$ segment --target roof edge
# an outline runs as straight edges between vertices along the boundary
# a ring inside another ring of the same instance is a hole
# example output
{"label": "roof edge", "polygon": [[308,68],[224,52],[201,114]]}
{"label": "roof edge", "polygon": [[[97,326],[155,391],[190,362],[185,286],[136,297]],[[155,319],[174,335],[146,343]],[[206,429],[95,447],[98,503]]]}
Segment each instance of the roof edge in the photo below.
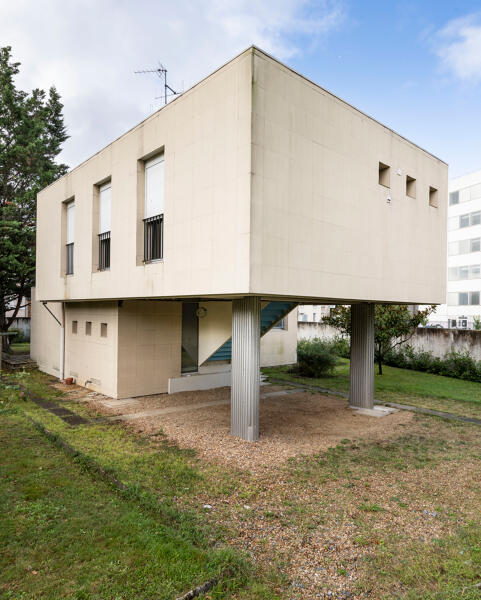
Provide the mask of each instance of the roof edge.
{"label": "roof edge", "polygon": [[449,166],[447,162],[412,141],[373,117],[338,96],[309,78],[260,48],[254,45],[250,47],[257,52],[280,65],[288,70],[321,90],[351,108],[383,127],[389,131],[422,151],[432,157],[446,165]]}
{"label": "roof edge", "polygon": [[415,143],[370,115],[364,112],[304,75],[257,46],[252,44],[240,52],[194,84],[185,91],[175,97],[168,103],[136,124],[78,164],[66,173],[38,192],[39,194],[68,176],[109,147],[133,131],[142,126],[151,119],[170,106],[214,75],[218,72],[244,55],[250,53],[258,53],[275,62],[281,66],[344,104],[354,110],[358,112],[425,153],[437,160],[448,166],[447,162]]}
{"label": "roof edge", "polygon": [[68,172],[40,190],[38,193],[39,194],[68,176],[92,159],[118,141],[133,131],[142,126],[159,113],[167,108],[184,96],[213,76],[218,72],[244,55],[244,54],[253,53],[254,50],[259,50],[253,45],[251,45],[221,65],[213,71],[198,81],[186,90],[176,96],[169,102],[131,127],[123,133],[82,161],[70,169]]}

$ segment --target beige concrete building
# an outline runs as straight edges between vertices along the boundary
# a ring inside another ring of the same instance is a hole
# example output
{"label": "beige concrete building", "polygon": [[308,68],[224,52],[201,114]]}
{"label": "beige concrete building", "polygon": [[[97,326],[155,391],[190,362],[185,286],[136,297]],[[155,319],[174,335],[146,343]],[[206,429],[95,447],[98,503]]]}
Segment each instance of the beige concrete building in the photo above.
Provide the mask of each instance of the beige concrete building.
{"label": "beige concrete building", "polygon": [[[349,303],[353,305],[352,405],[372,406],[373,305],[377,302],[420,304],[443,302],[445,295],[447,164],[262,52],[253,46],[44,190],[38,195],[36,299],[32,311],[32,354],[44,371],[74,377],[79,383],[116,397],[121,397],[230,384],[232,372],[232,433],[248,439],[258,439],[259,364],[295,361],[296,305]],[[286,328],[271,329],[283,319]],[[41,304],[46,302],[59,324]]]}

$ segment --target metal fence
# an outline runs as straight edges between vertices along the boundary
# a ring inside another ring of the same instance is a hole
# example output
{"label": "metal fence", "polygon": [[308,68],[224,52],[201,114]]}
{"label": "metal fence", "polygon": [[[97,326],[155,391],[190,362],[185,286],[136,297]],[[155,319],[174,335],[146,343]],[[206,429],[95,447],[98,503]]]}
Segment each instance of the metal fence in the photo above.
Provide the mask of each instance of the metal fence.
{"label": "metal fence", "polygon": [[163,215],[158,215],[144,219],[144,261],[149,262],[153,260],[163,259]]}
{"label": "metal fence", "polygon": [[74,243],[68,243],[70,244],[66,244],[66,274],[68,275],[73,274],[73,270],[74,266],[73,264],[74,254]]}
{"label": "metal fence", "polygon": [[110,269],[110,236],[111,236],[110,232],[105,232],[98,235],[99,245],[99,252],[98,269],[101,270]]}

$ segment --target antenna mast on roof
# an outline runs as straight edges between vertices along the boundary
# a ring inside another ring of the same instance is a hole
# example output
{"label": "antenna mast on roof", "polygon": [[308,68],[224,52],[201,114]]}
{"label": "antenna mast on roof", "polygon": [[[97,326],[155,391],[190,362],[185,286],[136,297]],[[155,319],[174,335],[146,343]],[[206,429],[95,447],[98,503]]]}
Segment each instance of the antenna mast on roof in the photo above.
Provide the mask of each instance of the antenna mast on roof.
{"label": "antenna mast on roof", "polygon": [[159,67],[152,69],[138,70],[133,72],[136,74],[144,74],[151,73],[155,74],[163,81],[164,85],[164,95],[159,97],[164,99],[164,104],[168,104],[167,103],[168,96],[174,96],[180,93],[175,91],[167,84],[167,70],[159,61]]}

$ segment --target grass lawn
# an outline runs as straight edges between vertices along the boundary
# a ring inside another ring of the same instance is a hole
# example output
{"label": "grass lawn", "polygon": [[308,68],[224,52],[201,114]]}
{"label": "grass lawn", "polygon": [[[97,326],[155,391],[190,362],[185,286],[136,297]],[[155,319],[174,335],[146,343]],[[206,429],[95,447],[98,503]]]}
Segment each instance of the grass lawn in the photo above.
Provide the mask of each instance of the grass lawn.
{"label": "grass lawn", "polygon": [[[7,389],[1,394],[0,415],[0,540],[0,597],[18,600],[37,598],[88,599],[172,599],[224,572],[223,580],[210,593],[212,598],[231,598],[234,592],[238,598],[277,598],[273,590],[266,596],[266,587],[249,567],[242,553],[224,545],[222,526],[208,525],[203,506],[179,506],[178,497],[188,498],[198,489],[227,493],[233,484],[215,470],[200,471],[193,455],[163,443],[154,447],[122,427],[102,424],[74,428],[22,397],[16,389]],[[46,398],[58,401],[63,406],[72,406],[77,414],[88,414],[78,405],[62,401],[61,395],[46,384],[49,379],[38,371],[22,378],[22,382]],[[27,414],[80,451],[80,455],[73,460],[36,429],[28,419]],[[119,493],[92,472],[88,465],[91,458],[129,486],[125,493]]]}
{"label": "grass lawn", "polygon": [[[375,399],[382,402],[395,402],[408,404],[447,411],[468,416],[481,416],[481,384],[427,373],[395,368],[383,365],[383,375],[379,375],[375,366]],[[333,375],[315,379],[293,376],[289,371],[289,367],[276,367],[264,368],[263,372],[273,378],[322,387],[336,391],[348,392],[350,383],[349,378],[349,359],[341,359]]]}
{"label": "grass lawn", "polygon": [[[123,424],[95,420],[100,415],[86,403],[74,402],[51,387],[52,379],[38,372],[22,377],[24,386],[91,420],[89,424],[72,428],[59,418],[27,400],[13,387],[2,392],[3,410],[0,414],[0,540],[0,597],[10,599],[172,599],[231,566],[233,574],[203,597],[263,600],[325,598],[359,600],[472,600],[480,598],[481,566],[481,428],[418,414],[383,439],[347,439],[325,452],[297,456],[276,467],[254,473],[199,459],[193,451],[181,450],[159,433],[142,437]],[[72,460],[28,422],[27,414],[79,451],[78,457]],[[398,383],[412,400],[426,401],[433,397],[413,391],[429,389],[427,381],[409,381],[409,376],[424,375],[407,371]],[[114,490],[92,471],[91,460],[128,485],[125,494]],[[459,387],[457,405],[477,406],[480,399]],[[345,361],[330,380],[343,389],[348,367]],[[393,386],[398,369],[386,369]],[[447,379],[455,385],[467,383]],[[320,379],[322,387],[333,387]],[[376,393],[393,393],[387,388]]]}
{"label": "grass lawn", "polygon": [[2,515],[0,522],[0,537],[2,541],[0,568],[1,575],[0,596],[4,598],[162,598],[169,599],[216,574],[223,561],[222,554],[197,546],[174,529],[140,510],[134,503],[119,497],[102,481],[94,481],[47,441],[20,414],[3,414],[0,423],[0,470],[2,481],[0,492]]}
{"label": "grass lawn", "polygon": [[30,342],[17,342],[19,343],[12,342],[10,346],[12,353],[17,354],[26,354],[30,352]]}

